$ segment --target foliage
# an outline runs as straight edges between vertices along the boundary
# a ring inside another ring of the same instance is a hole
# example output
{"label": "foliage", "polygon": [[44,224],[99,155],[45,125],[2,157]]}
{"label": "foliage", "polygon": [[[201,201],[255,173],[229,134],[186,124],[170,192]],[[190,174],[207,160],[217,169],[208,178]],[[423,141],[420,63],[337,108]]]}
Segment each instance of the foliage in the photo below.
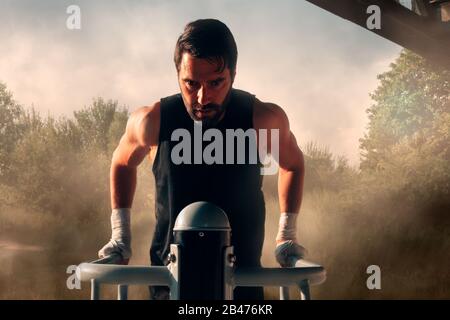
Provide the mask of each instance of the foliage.
{"label": "foliage", "polygon": [[[367,111],[369,118],[369,125],[367,134],[361,140],[362,161],[361,170],[383,170],[386,163],[390,163],[392,156],[392,149],[399,143],[404,143],[405,139],[415,139],[415,135],[434,135],[435,138],[439,139],[436,131],[448,129],[448,123],[440,122],[440,117],[450,114],[450,72],[446,70],[437,71],[432,68],[425,59],[405,49],[396,61],[391,64],[391,70],[378,76],[380,85],[371,96],[375,103]],[[437,128],[436,125],[442,125],[442,128]]]}
{"label": "foliage", "polygon": [[[313,295],[318,298],[449,298],[450,270],[441,260],[450,251],[450,139],[449,72],[432,69],[423,58],[404,50],[388,71],[378,76],[380,84],[371,96],[374,102],[367,111],[369,116],[368,130],[360,142],[362,156],[360,169],[351,167],[344,157],[336,157],[324,146],[311,142],[303,147],[306,168],[304,201],[301,211],[299,240],[311,251],[310,259],[325,264],[329,278]],[[48,264],[49,274],[58,273],[70,264],[78,263],[90,255],[94,256],[109,234],[109,165],[112,153],[124,131],[128,115],[127,109],[116,102],[100,98],[94,99],[91,105],[75,112],[72,118],[44,118],[31,108],[27,110],[15,102],[11,93],[0,82],[0,226],[1,235],[27,239],[50,248],[40,260]],[[273,244],[278,220],[276,176],[266,176],[264,187],[267,205],[266,243]],[[145,211],[150,216],[153,197],[151,170],[139,170],[140,179],[133,211]],[[365,270],[370,263],[380,265],[383,273],[383,290],[370,293],[365,285],[367,276]],[[139,230],[136,243],[141,243],[147,264],[150,222],[133,214],[133,227]],[[38,297],[53,298],[74,297],[64,286],[63,274],[48,282],[59,284]],[[22,298],[34,290],[29,290],[13,296],[1,291],[2,297]],[[12,285],[0,276],[0,285],[8,287]],[[23,270],[36,261],[25,260]],[[271,250],[268,261],[274,261]]]}

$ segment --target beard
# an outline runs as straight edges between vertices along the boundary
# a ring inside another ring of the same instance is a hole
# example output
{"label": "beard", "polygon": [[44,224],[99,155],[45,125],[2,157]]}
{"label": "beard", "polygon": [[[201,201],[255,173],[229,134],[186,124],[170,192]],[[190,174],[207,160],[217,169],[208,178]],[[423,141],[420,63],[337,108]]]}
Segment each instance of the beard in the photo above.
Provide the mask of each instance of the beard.
{"label": "beard", "polygon": [[[228,106],[230,98],[231,88],[230,88],[222,104],[210,103],[206,105],[201,105],[197,103],[188,106],[187,109],[189,116],[195,121],[201,121],[203,129],[213,128],[217,126],[218,123],[222,120]],[[201,112],[204,113],[206,112],[210,114],[206,116],[200,116],[196,115]]]}

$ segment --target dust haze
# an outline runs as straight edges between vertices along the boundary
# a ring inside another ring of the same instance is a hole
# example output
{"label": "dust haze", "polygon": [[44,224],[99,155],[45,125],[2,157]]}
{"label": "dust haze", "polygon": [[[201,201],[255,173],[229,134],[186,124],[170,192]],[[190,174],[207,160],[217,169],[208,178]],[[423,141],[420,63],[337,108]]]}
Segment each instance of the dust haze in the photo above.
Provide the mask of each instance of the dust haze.
{"label": "dust haze", "polygon": [[[84,18],[81,32],[70,32],[65,27],[65,9],[71,2],[4,1],[1,5],[0,82],[8,86],[1,92],[0,181],[0,253],[3,263],[0,273],[0,299],[88,299],[90,286],[82,282],[82,290],[69,290],[66,285],[68,266],[95,259],[98,251],[110,238],[109,165],[112,153],[123,131],[129,112],[178,91],[172,57],[174,44],[185,23],[203,17],[216,17],[228,24],[237,41],[239,53],[236,87],[256,94],[261,100],[275,102],[284,108],[306,159],[305,193],[298,223],[298,239],[309,251],[307,259],[321,264],[327,269],[327,282],[311,289],[313,299],[376,299],[449,298],[450,270],[445,258],[450,250],[449,230],[448,175],[448,113],[445,108],[441,119],[425,137],[442,137],[442,141],[432,141],[419,148],[418,140],[402,142],[393,148],[379,168],[366,171],[360,169],[360,139],[367,133],[369,121],[366,110],[374,103],[369,96],[380,84],[377,75],[387,71],[398,56],[401,48],[306,3],[295,1],[283,1],[274,9],[272,1],[242,2],[237,1],[184,3],[95,1],[78,1]],[[133,256],[131,265],[148,265],[150,244],[154,228],[154,184],[150,162],[147,158],[139,169],[138,185],[132,212]],[[273,251],[279,212],[275,177],[265,177],[264,190],[266,202],[266,235],[262,260],[264,267],[276,266]],[[373,264],[381,267],[382,290],[368,290],[366,268]],[[130,287],[129,299],[148,299],[147,287]],[[114,300],[117,288],[107,287],[101,297]],[[267,288],[266,298],[277,298],[277,288]],[[24,113],[16,112],[15,105],[20,105]],[[41,116],[33,117],[32,106]],[[12,103],[6,91],[12,91]],[[403,174],[404,167],[413,169]]]}
{"label": "dust haze", "polygon": [[207,1],[196,1],[195,7],[187,2],[178,3],[98,1],[94,2],[79,1],[82,17],[82,29],[70,32],[65,26],[67,15],[65,11],[70,1],[61,1],[56,4],[50,1],[41,1],[38,5],[31,1],[5,2],[0,13],[5,28],[0,29],[2,37],[0,68],[0,80],[8,83],[8,87],[24,105],[33,105],[44,114],[68,115],[89,103],[92,98],[98,96],[118,100],[133,110],[141,106],[151,104],[163,97],[179,91],[172,59],[175,42],[187,22],[203,17],[216,17],[228,24],[236,39],[239,55],[235,87],[252,92],[262,100],[277,103],[286,110],[294,133],[302,144],[315,140],[327,144],[334,153],[344,155],[354,164],[359,163],[358,140],[363,134],[367,121],[365,109],[370,102],[368,94],[376,88],[376,75],[386,70],[401,48],[350,23],[328,14],[308,3],[296,1],[284,1],[274,10],[273,3],[266,1],[251,2],[225,1],[212,4]]}

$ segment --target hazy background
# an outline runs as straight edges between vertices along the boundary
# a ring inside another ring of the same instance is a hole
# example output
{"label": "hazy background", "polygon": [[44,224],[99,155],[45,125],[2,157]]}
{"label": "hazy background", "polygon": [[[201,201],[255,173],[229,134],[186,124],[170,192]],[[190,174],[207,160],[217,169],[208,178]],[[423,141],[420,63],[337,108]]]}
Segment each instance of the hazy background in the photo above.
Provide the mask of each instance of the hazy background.
{"label": "hazy background", "polygon": [[[260,99],[280,104],[287,112],[294,132],[306,156],[305,196],[299,221],[299,240],[309,251],[308,259],[323,264],[328,272],[327,282],[311,291],[314,299],[350,299],[449,298],[450,272],[448,254],[450,250],[450,142],[449,72],[432,71],[423,59],[373,34],[302,1],[215,1],[2,1],[0,5],[0,256],[0,299],[77,299],[90,297],[88,284],[82,283],[82,290],[70,290],[66,287],[67,267],[93,258],[110,236],[109,165],[112,153],[123,131],[129,113],[139,106],[148,104],[178,91],[172,57],[176,39],[187,22],[200,18],[212,17],[222,19],[234,33],[239,49],[238,70],[235,87],[255,93]],[[154,226],[154,188],[148,160],[139,169],[138,189],[133,207],[133,264],[148,264],[148,252]],[[263,266],[276,266],[273,253],[278,217],[276,178],[267,176],[264,187],[267,206],[266,240],[264,246]],[[66,7],[72,4],[81,6],[82,30],[66,29]],[[382,290],[367,290],[366,267],[379,264],[382,274]],[[146,287],[131,287],[130,298],[145,299],[148,295]],[[267,298],[275,298],[276,289],[267,289]],[[112,298],[116,289],[110,288],[103,297]]]}
{"label": "hazy background", "polygon": [[[235,87],[250,91],[263,100],[277,103],[285,109],[290,119],[292,128],[301,144],[313,139],[329,145],[332,152],[345,155],[354,163],[359,162],[358,139],[362,135],[367,119],[364,111],[370,102],[368,93],[376,88],[376,75],[386,70],[389,64],[399,53],[400,47],[351,23],[347,22],[304,1],[143,1],[2,1],[0,5],[1,36],[0,55],[0,80],[7,82],[10,89],[21,103],[35,106],[38,111],[69,115],[98,96],[118,100],[133,110],[139,106],[150,104],[178,90],[175,69],[172,61],[174,45],[185,24],[199,18],[218,18],[227,24],[236,38],[239,54]],[[81,30],[66,29],[66,7],[75,3],[81,7]]]}

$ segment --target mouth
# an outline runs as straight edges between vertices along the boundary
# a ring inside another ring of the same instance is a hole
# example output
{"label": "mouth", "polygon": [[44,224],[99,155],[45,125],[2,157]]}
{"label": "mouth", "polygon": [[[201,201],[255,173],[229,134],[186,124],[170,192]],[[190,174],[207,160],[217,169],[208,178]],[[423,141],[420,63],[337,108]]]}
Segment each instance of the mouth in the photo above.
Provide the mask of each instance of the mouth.
{"label": "mouth", "polygon": [[214,113],[215,108],[211,107],[195,107],[197,108],[193,108],[193,112],[196,116],[200,118],[204,118],[210,116]]}
{"label": "mouth", "polygon": [[194,107],[193,110],[196,111],[205,111],[212,110],[215,108],[211,106],[201,106],[199,107]]}
{"label": "mouth", "polygon": [[194,112],[195,116],[200,120],[207,118],[210,118],[212,115],[212,111],[210,110],[198,110]]}

